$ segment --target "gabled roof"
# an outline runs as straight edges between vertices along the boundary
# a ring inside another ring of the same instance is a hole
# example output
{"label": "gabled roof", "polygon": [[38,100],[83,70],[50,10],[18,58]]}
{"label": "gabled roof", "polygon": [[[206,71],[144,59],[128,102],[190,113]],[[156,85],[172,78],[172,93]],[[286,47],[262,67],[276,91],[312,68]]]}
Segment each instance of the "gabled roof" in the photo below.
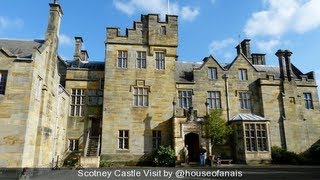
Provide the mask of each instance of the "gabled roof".
{"label": "gabled roof", "polygon": [[[18,40],[4,39],[0,39],[0,49],[2,49],[9,54],[10,53],[12,53],[10,54],[19,58],[31,58],[33,51],[34,48],[39,48],[43,45],[45,41],[43,40]],[[10,52],[7,52],[8,51]]]}
{"label": "gabled roof", "polygon": [[205,57],[203,60],[203,62],[201,66],[198,68],[201,69],[209,60],[213,60],[222,70],[225,70],[225,66],[224,65],[219,63],[211,54],[209,57]]}
{"label": "gabled roof", "polygon": [[229,121],[266,121],[268,120],[263,117],[253,114],[246,114],[240,113],[232,117]]}
{"label": "gabled roof", "polygon": [[241,53],[238,54],[231,63],[226,66],[225,67],[228,71],[239,58],[240,56],[244,58],[248,63],[249,64],[254,68],[252,69],[256,69],[254,70],[258,71],[254,66],[245,55],[241,52]]}
{"label": "gabled roof", "polygon": [[193,70],[194,68],[198,68],[203,64],[201,63],[183,62],[176,62],[176,66],[175,77],[176,82],[181,83],[189,83],[193,82]]}

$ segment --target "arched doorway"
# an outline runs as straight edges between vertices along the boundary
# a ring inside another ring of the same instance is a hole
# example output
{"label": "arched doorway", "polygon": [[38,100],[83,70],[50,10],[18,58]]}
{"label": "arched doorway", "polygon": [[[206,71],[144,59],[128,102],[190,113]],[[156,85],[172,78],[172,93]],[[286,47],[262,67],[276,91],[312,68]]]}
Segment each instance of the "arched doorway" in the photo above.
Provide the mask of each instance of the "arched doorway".
{"label": "arched doorway", "polygon": [[189,162],[199,162],[199,135],[195,133],[189,133],[185,135],[185,145],[188,145],[189,157]]}

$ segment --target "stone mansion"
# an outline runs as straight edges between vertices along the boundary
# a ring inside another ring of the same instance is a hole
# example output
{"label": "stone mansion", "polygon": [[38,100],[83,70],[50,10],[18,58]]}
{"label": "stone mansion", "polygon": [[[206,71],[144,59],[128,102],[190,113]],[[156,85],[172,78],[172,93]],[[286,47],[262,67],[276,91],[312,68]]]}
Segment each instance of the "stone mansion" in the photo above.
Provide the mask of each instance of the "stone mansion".
{"label": "stone mansion", "polygon": [[[188,144],[190,161],[198,162],[200,145],[206,146],[209,155],[223,152],[237,163],[255,163],[269,162],[271,158],[271,146],[278,146],[297,153],[305,152],[309,147],[320,139],[320,114],[316,80],[314,72],[303,73],[294,65],[291,50],[278,50],[274,55],[279,61],[279,66],[267,65],[265,54],[251,52],[249,39],[243,40],[236,48],[235,57],[232,62],[225,64],[220,63],[212,56],[205,57],[201,63],[182,62],[178,60],[178,17],[174,15],[167,15],[165,21],[161,21],[158,14],[141,15],[140,21],[135,21],[132,29],[127,29],[125,35],[121,35],[119,29],[110,27],[106,29],[105,50],[105,61],[90,61],[88,52],[82,49],[83,37],[75,37],[74,59],[70,60],[61,59],[57,51],[59,37],[60,21],[63,14],[62,7],[55,0],[50,6],[49,19],[44,40],[24,40],[0,39],[0,121],[2,125],[0,129],[0,167],[50,167],[74,156],[79,156],[78,160],[85,167],[97,167],[100,161],[129,164],[137,164],[148,161],[156,148],[161,145],[170,146],[175,150],[177,163],[183,161],[181,150]],[[211,142],[204,132],[203,123],[213,109],[221,109],[224,118],[235,131],[233,141],[230,145],[218,148],[216,153],[211,151]]]}

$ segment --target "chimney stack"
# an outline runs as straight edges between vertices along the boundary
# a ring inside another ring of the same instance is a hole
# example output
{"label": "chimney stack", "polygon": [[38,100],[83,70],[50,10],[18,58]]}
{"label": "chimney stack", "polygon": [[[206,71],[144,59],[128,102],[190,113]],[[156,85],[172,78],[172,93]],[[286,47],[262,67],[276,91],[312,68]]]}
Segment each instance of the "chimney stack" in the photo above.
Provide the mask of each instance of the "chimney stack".
{"label": "chimney stack", "polygon": [[287,69],[286,63],[285,56],[284,58],[285,54],[285,51],[284,51],[280,49],[276,52],[275,56],[276,55],[278,57],[280,70],[280,78],[283,80],[287,78],[287,72],[286,67]]}
{"label": "chimney stack", "polygon": [[238,54],[242,53],[249,59],[253,58],[251,56],[250,43],[250,39],[245,39],[236,47],[237,51],[237,55]]}
{"label": "chimney stack", "polygon": [[81,54],[82,54],[81,52],[83,40],[82,37],[75,37],[75,47],[74,56],[74,60],[77,60],[81,59]]}
{"label": "chimney stack", "polygon": [[50,39],[53,44],[54,42],[57,47],[58,42],[58,34],[59,36],[61,18],[63,14],[62,8],[61,7],[56,0],[54,2],[49,4],[50,8],[50,11],[48,24],[46,33],[45,38],[46,40]]}
{"label": "chimney stack", "polygon": [[88,61],[89,56],[87,51],[85,50],[81,50],[81,60],[85,62]]}
{"label": "chimney stack", "polygon": [[291,81],[293,79],[293,75],[291,62],[291,58],[292,52],[289,50],[285,50],[284,53],[285,60],[287,73],[288,80]]}

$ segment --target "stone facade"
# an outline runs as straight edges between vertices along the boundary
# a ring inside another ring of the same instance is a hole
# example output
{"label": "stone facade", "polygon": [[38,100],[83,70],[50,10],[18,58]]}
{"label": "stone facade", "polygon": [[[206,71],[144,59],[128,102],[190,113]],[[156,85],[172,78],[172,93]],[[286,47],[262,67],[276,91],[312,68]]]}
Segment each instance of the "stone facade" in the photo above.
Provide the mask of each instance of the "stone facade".
{"label": "stone facade", "polygon": [[7,73],[5,93],[0,94],[0,119],[2,126],[0,136],[1,152],[0,163],[0,167],[50,167],[58,158],[63,156],[65,149],[68,110],[62,107],[69,103],[69,95],[60,84],[60,75],[57,67],[59,63],[64,63],[56,53],[58,38],[60,19],[62,12],[60,5],[56,4],[50,4],[50,15],[48,27],[45,40],[24,41],[16,40],[0,40],[0,70]]}
{"label": "stone facade", "polygon": [[[279,50],[276,54],[279,60],[279,66],[266,65],[264,54],[250,52],[250,40],[246,39],[237,46],[236,57],[231,63],[221,64],[213,56],[205,57],[201,63],[180,62],[177,60],[178,34],[178,16],[167,15],[165,21],[160,21],[159,15],[151,14],[141,16],[140,22],[134,22],[134,28],[126,30],[126,35],[121,35],[118,28],[107,28],[105,46],[105,62],[89,61],[89,53],[82,49],[83,38],[75,36],[75,48],[73,60],[67,61],[61,59],[56,52],[62,9],[56,1],[50,7],[49,23],[44,40],[27,41],[7,40],[0,40],[0,74],[6,81],[4,91],[0,91],[0,120],[4,126],[0,133],[0,142],[1,148],[0,167],[47,167],[62,160],[76,158],[82,166],[97,166],[99,160],[125,164],[136,164],[140,162],[148,162],[155,149],[160,145],[170,146],[174,148],[179,163],[184,161],[182,150],[188,144],[190,161],[198,161],[200,145],[204,146],[208,151],[208,157],[224,153],[238,163],[271,162],[271,146],[279,146],[298,153],[303,152],[320,139],[319,103],[315,74],[311,72],[304,74],[291,63],[291,52]],[[212,147],[211,142],[205,133],[203,125],[211,111],[216,108],[222,110],[222,116],[235,130],[234,141],[221,147]],[[20,49],[19,53],[14,49]]]}

